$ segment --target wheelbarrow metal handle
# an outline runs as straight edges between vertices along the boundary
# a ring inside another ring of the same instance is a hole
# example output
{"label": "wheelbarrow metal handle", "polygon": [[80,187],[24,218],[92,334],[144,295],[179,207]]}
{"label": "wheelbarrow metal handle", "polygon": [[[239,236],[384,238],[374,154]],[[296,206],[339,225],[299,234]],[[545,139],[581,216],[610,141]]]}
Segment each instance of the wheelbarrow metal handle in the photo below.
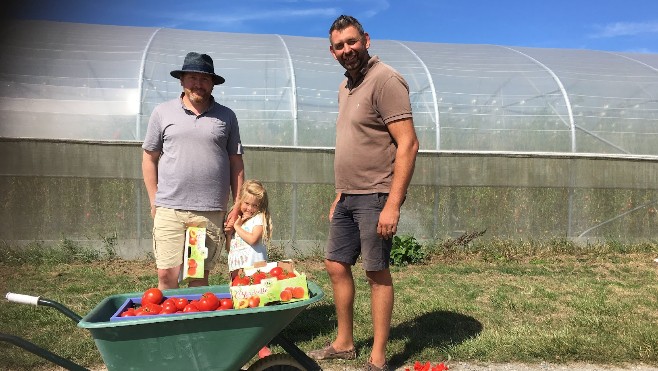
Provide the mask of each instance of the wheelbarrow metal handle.
{"label": "wheelbarrow metal handle", "polygon": [[56,309],[77,323],[81,321],[82,317],[68,308],[61,304],[55,301],[41,297],[37,297],[29,295],[12,293],[7,293],[5,297],[7,300],[21,304],[28,304],[37,306],[38,305],[51,307]]}

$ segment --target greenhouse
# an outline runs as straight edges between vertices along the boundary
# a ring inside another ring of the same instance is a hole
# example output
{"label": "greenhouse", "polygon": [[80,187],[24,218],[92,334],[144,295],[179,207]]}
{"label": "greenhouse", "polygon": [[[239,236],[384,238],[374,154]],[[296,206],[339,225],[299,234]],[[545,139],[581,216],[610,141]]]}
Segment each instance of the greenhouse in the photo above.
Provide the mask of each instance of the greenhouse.
{"label": "greenhouse", "polygon": [[[240,125],[247,178],[262,179],[270,193],[275,242],[295,251],[323,248],[328,232],[327,212],[333,197],[333,152],[338,86],[345,72],[329,52],[328,39],[280,35],[246,34],[37,21],[12,21],[1,26],[0,89],[0,196],[4,205],[0,240],[12,243],[55,242],[66,239],[97,246],[115,242],[124,257],[142,256],[150,251],[152,222],[141,174],[141,146],[150,113],[156,105],[180,94],[180,83],[168,74],[179,67],[188,51],[208,53],[215,60],[215,70],[227,80],[212,92],[216,99],[236,112]],[[654,240],[658,233],[658,55],[567,49],[547,49],[494,45],[446,44],[380,40],[373,34],[370,52],[400,71],[409,84],[415,124],[421,147],[398,233],[424,240],[441,240],[471,233],[482,234],[480,238]]]}

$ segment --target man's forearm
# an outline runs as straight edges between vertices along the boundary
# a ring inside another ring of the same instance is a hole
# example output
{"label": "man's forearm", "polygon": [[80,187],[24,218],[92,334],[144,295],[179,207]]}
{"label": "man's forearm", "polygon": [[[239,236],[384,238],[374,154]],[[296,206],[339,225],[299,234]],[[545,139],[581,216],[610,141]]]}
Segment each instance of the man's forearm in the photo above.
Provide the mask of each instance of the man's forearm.
{"label": "man's forearm", "polygon": [[239,193],[245,178],[244,165],[243,161],[241,156],[232,156],[230,159],[230,185],[234,203],[236,203],[239,199]]}
{"label": "man's forearm", "polygon": [[415,166],[415,160],[416,156],[415,152],[405,152],[401,153],[398,151],[390,190],[387,203],[389,203],[399,209],[404,201],[410,183],[412,178]]}
{"label": "man's forearm", "polygon": [[156,191],[157,193],[157,160],[153,160],[158,158],[152,154],[144,153],[143,158],[142,165],[142,169],[143,179],[147,193],[149,197],[149,202],[151,206],[154,206]]}

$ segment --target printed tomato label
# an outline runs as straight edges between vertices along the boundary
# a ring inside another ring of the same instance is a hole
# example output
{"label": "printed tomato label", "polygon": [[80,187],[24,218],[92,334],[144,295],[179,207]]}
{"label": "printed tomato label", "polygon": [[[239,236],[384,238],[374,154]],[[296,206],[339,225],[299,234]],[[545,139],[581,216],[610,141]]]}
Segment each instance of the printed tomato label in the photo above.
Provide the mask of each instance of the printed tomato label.
{"label": "printed tomato label", "polygon": [[204,278],[204,262],[208,254],[208,250],[205,245],[206,235],[206,228],[200,227],[188,227],[186,231],[184,252],[183,267],[179,281],[186,284],[190,279]]}

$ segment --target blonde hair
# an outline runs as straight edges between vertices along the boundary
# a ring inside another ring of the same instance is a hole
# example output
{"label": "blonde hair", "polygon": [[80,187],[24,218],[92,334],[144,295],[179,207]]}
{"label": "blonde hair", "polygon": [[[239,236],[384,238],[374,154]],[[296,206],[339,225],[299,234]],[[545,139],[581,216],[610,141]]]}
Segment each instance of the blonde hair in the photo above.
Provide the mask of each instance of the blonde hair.
{"label": "blonde hair", "polygon": [[263,236],[262,238],[265,243],[270,241],[272,230],[272,225],[271,218],[268,207],[268,197],[267,192],[261,182],[257,180],[246,180],[243,184],[240,191],[239,204],[242,203],[246,195],[250,195],[259,201],[259,212],[263,214]]}

